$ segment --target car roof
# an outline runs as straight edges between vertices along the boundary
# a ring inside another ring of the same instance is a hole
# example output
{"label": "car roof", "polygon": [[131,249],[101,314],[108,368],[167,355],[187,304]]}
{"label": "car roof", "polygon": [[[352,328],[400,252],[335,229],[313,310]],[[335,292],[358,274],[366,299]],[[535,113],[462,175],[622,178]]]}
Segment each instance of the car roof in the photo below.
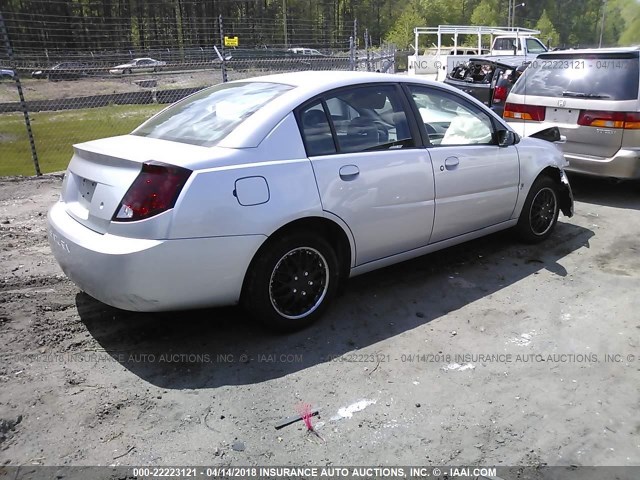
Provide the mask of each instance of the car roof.
{"label": "car roof", "polygon": [[289,85],[296,87],[304,87],[304,90],[311,89],[316,89],[323,91],[353,84],[364,83],[393,82],[401,82],[422,83],[441,86],[441,82],[430,81],[413,76],[400,75],[387,73],[356,71],[319,71],[308,70],[304,71],[283,73],[254,77],[235,81],[236,82],[245,82],[249,81],[279,83]]}
{"label": "car roof", "polygon": [[[420,78],[413,76],[382,73],[351,71],[310,71],[305,71],[285,73],[256,77],[235,81],[230,83],[262,82],[277,83],[296,87],[280,96],[278,102],[270,102],[245,120],[244,124],[245,128],[237,129],[220,142],[217,146],[235,148],[248,148],[257,146],[274,125],[302,103],[320,94],[330,90],[353,85],[373,83],[408,83],[429,86],[448,91],[456,95],[465,94],[458,89],[444,83]],[[468,100],[482,108],[486,108],[477,100],[469,96]]]}
{"label": "car roof", "polygon": [[440,82],[424,79],[414,76],[385,73],[357,71],[318,71],[308,70],[306,71],[292,72],[261,76],[239,80],[229,83],[240,83],[249,81],[279,83],[296,87],[292,95],[297,97],[296,102],[311,97],[326,91],[357,84],[376,83],[407,83],[422,84],[447,89],[459,95],[460,90]]}

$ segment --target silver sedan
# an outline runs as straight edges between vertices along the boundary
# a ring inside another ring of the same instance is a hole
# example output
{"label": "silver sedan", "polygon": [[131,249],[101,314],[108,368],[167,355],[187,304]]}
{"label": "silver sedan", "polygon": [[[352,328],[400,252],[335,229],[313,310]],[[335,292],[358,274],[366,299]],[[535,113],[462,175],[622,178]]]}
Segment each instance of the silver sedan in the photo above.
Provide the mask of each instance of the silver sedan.
{"label": "silver sedan", "polygon": [[166,66],[166,62],[157,60],[150,58],[136,58],[127,63],[115,66],[108,71],[112,74],[127,74],[149,72],[156,72]]}
{"label": "silver sedan", "polygon": [[552,232],[560,211],[571,217],[574,203],[563,168],[567,164],[557,146],[546,140],[518,137],[504,121],[468,95],[445,85],[409,77],[373,73],[308,71],[248,79],[207,88],[163,110],[128,135],[76,144],[59,200],[48,212],[51,250],[64,271],[81,289],[102,302],[131,311],[158,311],[242,304],[258,319],[275,328],[290,330],[305,327],[323,314],[342,282],[351,277],[511,227],[527,242],[544,241]]}

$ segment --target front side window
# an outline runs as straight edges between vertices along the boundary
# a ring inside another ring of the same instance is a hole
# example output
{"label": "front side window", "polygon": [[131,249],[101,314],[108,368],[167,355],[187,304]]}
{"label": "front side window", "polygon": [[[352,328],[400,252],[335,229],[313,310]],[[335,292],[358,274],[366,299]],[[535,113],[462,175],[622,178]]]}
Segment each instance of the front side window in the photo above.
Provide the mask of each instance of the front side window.
{"label": "front side window", "polygon": [[208,147],[215,145],[223,139],[242,122],[262,107],[293,87],[288,85],[263,82],[244,82],[240,83],[228,83],[205,89],[177,103],[153,117],[135,130],[133,135],[155,138]]}
{"label": "front side window", "polygon": [[426,87],[410,86],[411,95],[419,111],[431,144],[435,146],[440,145],[487,145],[494,144],[493,127],[491,119],[485,112],[450,93]]}

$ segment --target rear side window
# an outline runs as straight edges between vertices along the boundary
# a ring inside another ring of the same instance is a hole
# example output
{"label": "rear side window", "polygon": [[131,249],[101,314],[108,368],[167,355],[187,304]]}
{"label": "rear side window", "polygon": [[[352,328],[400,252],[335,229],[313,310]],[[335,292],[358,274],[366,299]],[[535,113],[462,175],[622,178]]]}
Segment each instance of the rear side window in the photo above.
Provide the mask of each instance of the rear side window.
{"label": "rear side window", "polygon": [[223,139],[243,121],[265,105],[293,87],[288,85],[264,82],[246,82],[221,84],[194,94],[166,109],[143,124],[131,134],[135,135],[149,137],[203,146],[213,146]]}
{"label": "rear side window", "polygon": [[324,110],[321,102],[319,101],[304,109],[300,115],[302,126],[302,134],[308,156],[315,156],[336,153],[336,150],[329,122]]}
{"label": "rear side window", "polygon": [[513,94],[549,97],[565,97],[611,100],[633,100],[638,98],[639,79],[638,56],[636,52],[617,54],[576,54],[541,56],[534,60],[512,89]]}
{"label": "rear side window", "polygon": [[513,38],[498,38],[494,41],[494,45],[493,49],[496,50],[514,50],[516,40]]}

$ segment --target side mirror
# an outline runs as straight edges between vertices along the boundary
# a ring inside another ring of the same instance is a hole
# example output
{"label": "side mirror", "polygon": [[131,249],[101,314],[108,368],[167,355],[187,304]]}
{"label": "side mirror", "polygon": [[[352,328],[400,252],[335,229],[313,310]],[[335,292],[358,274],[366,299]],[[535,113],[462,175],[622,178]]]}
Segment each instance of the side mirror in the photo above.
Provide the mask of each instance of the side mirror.
{"label": "side mirror", "polygon": [[517,134],[510,130],[498,130],[496,136],[497,134],[497,140],[498,146],[503,147],[511,146],[515,144],[520,140]]}

